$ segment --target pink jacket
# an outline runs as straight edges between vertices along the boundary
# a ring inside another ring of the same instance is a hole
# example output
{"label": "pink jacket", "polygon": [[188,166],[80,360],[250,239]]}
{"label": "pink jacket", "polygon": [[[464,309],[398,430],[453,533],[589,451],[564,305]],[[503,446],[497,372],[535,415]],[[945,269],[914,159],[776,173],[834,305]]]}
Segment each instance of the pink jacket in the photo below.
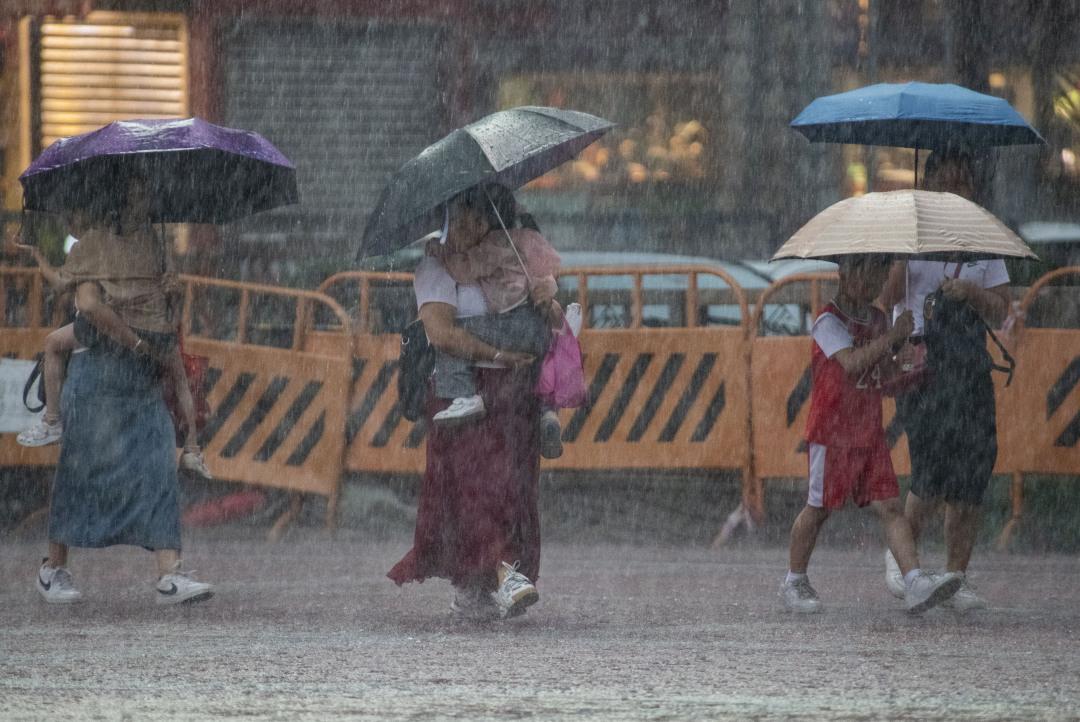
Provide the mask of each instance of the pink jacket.
{"label": "pink jacket", "polygon": [[458,284],[479,285],[491,311],[498,313],[511,309],[526,299],[533,289],[540,286],[547,287],[553,295],[557,287],[555,278],[560,266],[560,256],[543,236],[534,230],[522,228],[509,229],[509,233],[528,271],[528,279],[502,228],[489,232],[477,245],[462,253],[446,253],[442,257],[445,268]]}

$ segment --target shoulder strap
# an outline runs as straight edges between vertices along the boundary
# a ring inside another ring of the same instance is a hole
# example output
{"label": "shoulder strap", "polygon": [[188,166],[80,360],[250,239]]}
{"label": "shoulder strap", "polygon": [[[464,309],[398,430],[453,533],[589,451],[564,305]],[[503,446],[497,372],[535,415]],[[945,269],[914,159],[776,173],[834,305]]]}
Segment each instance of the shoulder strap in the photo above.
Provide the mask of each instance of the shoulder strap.
{"label": "shoulder strap", "polygon": [[1006,387],[1008,387],[1011,383],[1016,364],[1014,359],[990,327],[983,320],[983,324],[988,334],[1000,351],[1004,360],[1009,365],[1005,366],[996,363],[992,363],[992,369],[1002,372],[1007,374]]}
{"label": "shoulder strap", "polygon": [[36,362],[24,386],[23,393],[23,402],[25,407],[33,413],[37,413],[43,409],[45,405],[43,390],[40,383],[38,397],[41,404],[37,406],[31,406],[28,400],[33,384],[42,376],[44,355],[40,353],[36,357]]}

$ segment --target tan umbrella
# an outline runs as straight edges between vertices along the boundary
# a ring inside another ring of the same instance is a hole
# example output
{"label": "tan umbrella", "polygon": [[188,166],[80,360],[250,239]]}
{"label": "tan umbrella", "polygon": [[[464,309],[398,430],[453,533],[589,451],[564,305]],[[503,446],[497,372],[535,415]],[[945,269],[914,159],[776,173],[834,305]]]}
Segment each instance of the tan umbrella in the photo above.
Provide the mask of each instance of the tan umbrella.
{"label": "tan umbrella", "polygon": [[1036,254],[1013,232],[992,214],[976,204],[952,193],[917,190],[899,190],[888,192],[872,193],[839,201],[815,216],[790,238],[773,256],[773,260],[784,258],[809,258],[826,259],[831,256],[867,253],[897,254],[941,259],[958,255],[970,258],[999,258],[1004,257],[1037,258]]}

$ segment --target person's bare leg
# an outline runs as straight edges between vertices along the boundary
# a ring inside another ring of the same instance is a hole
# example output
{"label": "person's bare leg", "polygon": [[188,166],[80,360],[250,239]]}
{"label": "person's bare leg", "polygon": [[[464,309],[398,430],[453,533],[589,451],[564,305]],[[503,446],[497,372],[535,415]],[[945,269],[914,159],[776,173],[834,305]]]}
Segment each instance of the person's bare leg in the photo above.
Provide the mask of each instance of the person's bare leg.
{"label": "person's bare leg", "polygon": [[966,573],[981,522],[981,506],[962,503],[947,503],[945,514],[945,539],[947,555],[946,564],[946,571]]}
{"label": "person's bare leg", "polygon": [[180,560],[180,550],[166,549],[154,551],[159,577],[171,573],[176,570],[177,565]]}
{"label": "person's bare leg", "polygon": [[935,512],[939,505],[939,499],[924,500],[910,491],[907,496],[904,512],[910,526],[911,535],[916,548],[929,518]]}
{"label": "person's bare leg", "polygon": [[66,567],[68,563],[69,549],[67,545],[57,542],[50,541],[48,548],[48,557],[45,563],[49,568],[55,568]]}
{"label": "person's bare leg", "polygon": [[180,350],[176,348],[168,357],[165,369],[175,390],[177,402],[187,427],[184,446],[185,451],[199,451],[197,439],[196,414],[194,404]]}
{"label": "person's bare leg", "polygon": [[45,386],[46,404],[44,419],[47,423],[54,424],[60,421],[61,406],[60,397],[64,379],[64,353],[77,348],[78,343],[75,337],[73,324],[68,324],[52,332],[47,336],[44,345],[43,382]]}
{"label": "person's bare leg", "polygon": [[829,513],[828,509],[814,507],[807,505],[798,515],[791,529],[789,555],[789,571],[795,574],[806,574],[809,561],[816,544],[818,534]]}
{"label": "person's bare leg", "polygon": [[[919,568],[919,563],[911,525],[904,512],[898,498],[871,502],[871,507],[881,519],[887,545],[894,557],[901,571],[905,575],[913,569]],[[912,495],[908,496],[909,503]]]}

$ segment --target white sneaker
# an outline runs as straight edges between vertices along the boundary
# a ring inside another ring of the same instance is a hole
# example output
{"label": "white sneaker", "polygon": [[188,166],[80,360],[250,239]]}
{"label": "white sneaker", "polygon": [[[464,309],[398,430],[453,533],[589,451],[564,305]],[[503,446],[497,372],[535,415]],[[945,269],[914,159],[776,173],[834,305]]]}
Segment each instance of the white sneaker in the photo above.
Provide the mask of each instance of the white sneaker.
{"label": "white sneaker", "polygon": [[17,444],[27,447],[38,447],[56,443],[61,440],[63,431],[62,423],[58,421],[54,424],[47,423],[43,416],[39,421],[16,436]]}
{"label": "white sneaker", "polygon": [[885,554],[885,563],[886,567],[885,576],[885,583],[890,593],[895,597],[904,600],[906,591],[903,575],[894,556],[890,550],[886,549]]}
{"label": "white sneaker", "polygon": [[949,607],[957,611],[964,612],[971,610],[988,608],[988,604],[984,598],[977,594],[967,580],[966,574],[960,573],[961,583],[959,588],[953,596],[945,601],[942,606]]}
{"label": "white sneaker", "polygon": [[921,571],[906,585],[905,602],[909,613],[918,614],[942,603],[954,595],[961,585],[962,579],[958,574],[953,573],[935,574]]}
{"label": "white sneaker", "polygon": [[541,420],[540,453],[543,458],[554,459],[561,457],[563,450],[561,435],[562,431],[560,421],[555,411],[544,411]]}
{"label": "white sneaker", "polygon": [[184,451],[180,457],[179,466],[180,470],[188,472],[205,480],[214,480],[206,465],[203,455],[200,451]]}
{"label": "white sneaker", "polygon": [[432,418],[434,423],[442,425],[453,425],[483,418],[486,412],[483,400],[480,394],[468,397],[459,397],[454,399],[449,407],[435,414]]}
{"label": "white sneaker", "polygon": [[450,610],[455,616],[473,621],[491,621],[501,617],[501,613],[491,594],[476,588],[461,588],[455,587],[455,592],[450,604]]}
{"label": "white sneaker", "polygon": [[539,599],[539,595],[535,587],[529,579],[517,571],[518,564],[510,565],[502,561],[498,570],[499,580],[499,588],[490,595],[498,609],[499,615],[503,619],[520,615],[524,613],[528,607],[536,603]]}
{"label": "white sneaker", "polygon": [[49,604],[70,604],[82,602],[82,594],[74,587],[71,573],[64,567],[46,567],[45,559],[39,569],[36,587],[38,591]]}
{"label": "white sneaker", "polygon": [[582,325],[582,310],[580,304],[575,302],[568,305],[564,312],[564,316],[569,327],[575,337],[579,337]]}
{"label": "white sneaker", "polygon": [[172,572],[161,577],[156,584],[156,600],[159,605],[170,605],[184,603],[195,603],[209,600],[213,595],[213,587],[209,584],[196,581],[192,576],[194,572],[182,570],[179,561]]}
{"label": "white sneaker", "polygon": [[785,607],[788,611],[798,613],[816,613],[821,611],[823,605],[817,593],[811,585],[807,576],[805,576],[800,579],[790,582],[785,579],[779,593]]}

